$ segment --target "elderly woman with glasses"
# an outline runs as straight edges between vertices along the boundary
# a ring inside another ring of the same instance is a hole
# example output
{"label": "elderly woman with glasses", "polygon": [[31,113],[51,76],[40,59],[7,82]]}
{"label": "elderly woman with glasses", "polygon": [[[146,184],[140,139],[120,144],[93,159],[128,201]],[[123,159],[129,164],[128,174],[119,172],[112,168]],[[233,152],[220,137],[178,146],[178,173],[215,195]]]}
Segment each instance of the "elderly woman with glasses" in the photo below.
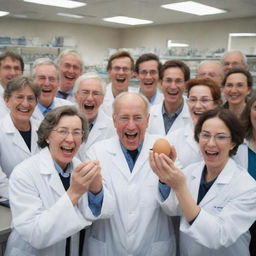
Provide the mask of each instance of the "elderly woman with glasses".
{"label": "elderly woman with glasses", "polygon": [[162,206],[168,215],[181,215],[180,236],[180,245],[181,255],[185,255],[196,256],[200,255],[225,256],[227,255],[232,256],[239,255],[250,256],[249,251],[250,235],[248,230],[256,218],[256,183],[252,177],[240,166],[235,163],[231,156],[235,154],[238,147],[243,141],[242,127],[236,116],[229,110],[219,108],[205,112],[199,119],[195,128],[195,138],[198,142],[203,157],[203,161],[189,165],[182,171],[176,167],[173,161],[164,154],[150,153],[150,162],[153,170],[158,175],[160,182],[166,187],[165,191],[160,191],[159,199],[162,203]]}
{"label": "elderly woman with glasses", "polygon": [[75,256],[82,255],[84,235],[84,232],[78,232],[91,224],[91,221],[108,213],[104,210],[113,209],[105,202],[109,199],[107,188],[103,187],[99,162],[95,160],[81,162],[74,157],[83,141],[87,138],[88,132],[88,125],[85,117],[74,107],[66,106],[59,107],[48,113],[38,129],[38,144],[42,150],[38,153],[24,161],[15,168],[11,176],[9,183],[9,194],[14,228],[8,240],[6,255],[70,255]]}
{"label": "elderly woman with glasses", "polygon": [[15,78],[8,83],[4,93],[4,99],[7,106],[11,111],[3,117],[0,122],[0,164],[3,171],[7,177],[9,177],[14,167],[25,159],[39,151],[37,144],[37,134],[38,124],[31,116],[36,106],[39,93],[39,88],[29,77],[22,76]]}
{"label": "elderly woman with glasses", "polygon": [[190,164],[201,160],[202,158],[198,145],[194,138],[194,128],[199,118],[205,111],[213,109],[221,105],[221,92],[220,88],[216,82],[209,78],[194,78],[196,79],[191,79],[186,83],[187,97],[187,101],[189,110],[193,123],[194,124],[189,123],[185,126],[178,129],[172,132],[166,137],[171,144],[175,147],[177,154],[178,161],[181,165],[180,168],[184,168]]}

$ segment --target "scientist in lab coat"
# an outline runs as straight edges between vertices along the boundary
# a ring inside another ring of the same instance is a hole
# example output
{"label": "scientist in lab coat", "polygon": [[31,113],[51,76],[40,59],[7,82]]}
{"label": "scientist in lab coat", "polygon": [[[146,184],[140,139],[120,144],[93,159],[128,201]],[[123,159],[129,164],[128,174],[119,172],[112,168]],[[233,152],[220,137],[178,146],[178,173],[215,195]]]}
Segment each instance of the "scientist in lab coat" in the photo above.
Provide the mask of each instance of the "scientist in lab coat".
{"label": "scientist in lab coat", "polygon": [[[10,203],[13,220],[13,230],[9,238],[5,255],[29,255],[78,256],[82,255],[83,241],[83,236],[81,230],[90,224],[97,217],[105,216],[112,211],[111,205],[112,199],[108,205],[108,193],[106,188],[103,188],[99,162],[94,160],[81,163],[78,159],[73,158],[77,152],[81,143],[87,138],[87,122],[85,118],[75,107],[63,106],[55,109],[47,114],[38,131],[38,144],[42,149],[39,153],[24,161],[16,167],[11,175],[9,189]],[[105,212],[106,208],[110,212]]]}
{"label": "scientist in lab coat", "polygon": [[15,166],[27,158],[39,151],[39,147],[37,145],[37,136],[38,122],[31,118],[33,112],[36,106],[39,95],[39,88],[29,77],[23,76],[19,77],[15,78],[8,83],[4,92],[4,98],[6,106],[9,108],[10,112],[3,117],[0,121],[0,164],[3,172],[4,172],[8,178]]}
{"label": "scientist in lab coat", "polygon": [[108,116],[101,110],[101,106],[104,98],[105,92],[105,82],[98,74],[93,72],[89,72],[82,75],[76,80],[73,90],[73,94],[78,107],[85,115],[89,124],[89,132],[88,136],[87,141],[82,144],[77,156],[82,162],[85,158],[86,152],[92,145],[98,141],[109,138],[115,135],[115,130],[112,119]]}
{"label": "scientist in lab coat", "polygon": [[118,135],[107,140],[103,140],[95,144],[88,150],[87,154],[89,159],[98,159],[102,167],[102,174],[107,184],[111,189],[115,195],[116,207],[113,215],[108,219],[97,220],[86,231],[85,248],[87,255],[92,256],[99,255],[103,256],[116,255],[120,256],[133,255],[170,256],[176,253],[175,239],[172,224],[168,216],[164,213],[156,199],[155,195],[158,189],[158,178],[152,171],[149,165],[149,152],[153,145],[157,137],[152,135],[145,134],[148,123],[149,114],[148,110],[149,106],[148,100],[143,95],[133,92],[125,92],[118,95],[114,101],[113,110],[113,120]]}
{"label": "scientist in lab coat", "polygon": [[250,235],[248,230],[256,218],[256,182],[248,173],[245,169],[235,163],[231,156],[236,153],[237,148],[243,141],[242,127],[237,118],[233,113],[225,109],[215,109],[204,113],[199,119],[195,128],[195,137],[199,144],[204,159],[202,162],[194,163],[185,168],[183,173],[176,167],[171,159],[162,154],[151,154],[150,159],[152,168],[159,178],[161,182],[166,184],[166,190],[161,193],[160,200],[165,211],[171,215],[179,212],[182,216],[180,228],[180,249],[181,255],[197,256],[201,255],[224,256],[250,255],[249,251]]}

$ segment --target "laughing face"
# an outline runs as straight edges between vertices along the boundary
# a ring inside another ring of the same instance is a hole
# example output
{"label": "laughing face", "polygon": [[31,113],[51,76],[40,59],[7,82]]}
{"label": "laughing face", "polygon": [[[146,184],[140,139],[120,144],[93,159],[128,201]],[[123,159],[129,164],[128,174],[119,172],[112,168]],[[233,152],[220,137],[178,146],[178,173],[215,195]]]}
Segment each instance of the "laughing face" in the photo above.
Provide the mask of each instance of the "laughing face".
{"label": "laughing face", "polygon": [[75,95],[75,99],[78,105],[79,105],[79,109],[84,113],[90,123],[93,122],[96,117],[98,113],[99,108],[103,101],[104,96],[103,94],[102,87],[99,80],[92,78],[91,78],[83,80],[79,85],[79,89]]}
{"label": "laughing face", "polygon": [[61,58],[60,67],[60,89],[65,92],[68,91],[73,88],[74,83],[79,76],[81,75],[82,71],[81,63],[77,56],[76,56],[72,54],[68,54],[70,55],[66,55]]}
{"label": "laughing face", "polygon": [[223,93],[229,104],[240,105],[245,103],[247,95],[250,93],[250,89],[248,86],[247,82],[247,78],[244,74],[240,73],[234,73],[232,74],[231,74],[227,77],[226,82],[224,86]]}
{"label": "laughing face", "polygon": [[137,79],[139,80],[140,85],[140,90],[143,95],[150,99],[156,92],[158,83],[159,81],[158,62],[154,60],[148,60],[150,61],[145,61],[139,64],[139,71],[137,75]]}
{"label": "laughing face", "polygon": [[27,86],[23,88],[13,92],[10,98],[6,99],[6,104],[9,109],[10,109],[10,113],[12,120],[16,127],[19,127],[16,124],[29,122],[29,120],[35,108],[36,104],[37,104],[35,95],[31,88]]}
{"label": "laughing face", "polygon": [[[77,136],[80,131],[82,131],[82,124],[80,118],[77,116],[62,116],[57,124],[51,132],[49,136],[46,140],[48,142],[51,155],[54,160],[64,171],[68,163],[70,163],[77,152],[81,144],[82,140],[82,136]],[[65,133],[59,131],[67,131],[70,133],[66,134]]]}
{"label": "laughing face", "polygon": [[113,95],[116,96],[120,93],[123,92],[128,91],[128,88],[129,82],[133,74],[131,61],[129,57],[121,57],[119,58],[113,59],[111,63],[111,68],[108,72],[110,79],[111,77]]}
{"label": "laughing face", "polygon": [[120,99],[116,106],[116,110],[113,115],[113,119],[116,130],[120,140],[122,144],[126,149],[130,150],[134,150],[138,148],[144,138],[145,132],[148,125],[148,120],[149,116],[146,110],[146,107],[144,102],[139,96],[135,95],[126,95]]}
{"label": "laughing face", "polygon": [[182,97],[185,86],[184,78],[184,74],[180,68],[176,67],[173,67],[169,68],[164,71],[163,78],[161,82],[161,88],[163,92],[164,96],[165,107],[168,109],[168,105],[172,106],[172,108],[177,108],[181,105],[182,101]]}
{"label": "laughing face", "polygon": [[58,86],[57,72],[55,67],[53,65],[47,64],[42,64],[35,67],[35,76],[34,80],[40,87],[41,91],[39,101],[39,103],[46,107],[50,106],[52,103],[56,94],[56,93]]}
{"label": "laughing face", "polygon": [[[208,171],[211,171],[215,173],[219,173],[225,166],[229,158],[229,153],[231,149],[235,146],[231,139],[231,135],[230,131],[224,122],[218,117],[214,117],[206,120],[203,124],[201,132],[208,136],[199,136],[199,145]],[[215,137],[219,135],[219,139]]]}
{"label": "laughing face", "polygon": [[188,103],[190,114],[194,123],[196,124],[199,118],[205,111],[210,110],[216,107],[217,107],[217,105],[213,100],[213,99],[210,88],[208,86],[202,85],[196,85],[191,88],[189,92],[189,98]]}

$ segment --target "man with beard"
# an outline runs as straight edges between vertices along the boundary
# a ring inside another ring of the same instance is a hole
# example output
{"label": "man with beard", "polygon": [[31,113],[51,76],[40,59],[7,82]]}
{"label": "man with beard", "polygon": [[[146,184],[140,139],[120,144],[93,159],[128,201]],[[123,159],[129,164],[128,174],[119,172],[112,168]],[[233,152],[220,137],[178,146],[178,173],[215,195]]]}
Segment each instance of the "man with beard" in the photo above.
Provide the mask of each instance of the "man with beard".
{"label": "man with beard", "polygon": [[108,61],[107,67],[107,71],[110,79],[111,79],[111,83],[107,86],[106,92],[102,106],[102,110],[109,116],[111,117],[112,113],[112,104],[114,100],[115,97],[122,92],[128,91],[129,82],[133,75],[134,63],[134,61],[129,52],[123,51],[119,51],[121,52],[117,52],[110,57]]}
{"label": "man with beard", "polygon": [[139,81],[139,92],[146,96],[151,106],[160,103],[163,99],[163,95],[158,87],[159,79],[159,74],[161,66],[158,56],[152,53],[148,53],[141,55],[137,60],[135,66],[135,70],[136,76]]}
{"label": "man with beard", "polygon": [[160,87],[163,93],[164,99],[162,103],[153,106],[150,111],[150,115],[148,132],[164,136],[177,129],[192,121],[189,113],[187,103],[183,94],[185,86],[185,82],[190,79],[190,71],[188,67],[184,62],[177,60],[170,60],[165,62],[160,71]]}
{"label": "man with beard", "polygon": [[72,93],[74,84],[76,80],[83,72],[83,63],[82,59],[80,55],[77,51],[68,49],[65,49],[59,56],[57,60],[57,62],[60,72],[60,81],[59,88],[57,92],[56,97],[73,101],[73,97]]}
{"label": "man with beard", "polygon": [[65,105],[74,105],[70,101],[58,98],[55,97],[58,88],[59,80],[59,73],[57,65],[49,59],[45,58],[40,58],[35,61],[33,65],[32,76],[35,82],[39,85],[41,90],[39,99],[36,107],[33,114],[33,118],[38,119],[36,120],[42,121],[45,115],[52,110],[57,107]]}
{"label": "man with beard", "polygon": [[22,75],[24,68],[24,63],[22,58],[19,54],[12,52],[8,51],[0,55],[0,118],[4,115],[9,112],[9,110],[6,105],[4,101],[3,96],[4,90],[8,82],[14,78],[20,75]]}

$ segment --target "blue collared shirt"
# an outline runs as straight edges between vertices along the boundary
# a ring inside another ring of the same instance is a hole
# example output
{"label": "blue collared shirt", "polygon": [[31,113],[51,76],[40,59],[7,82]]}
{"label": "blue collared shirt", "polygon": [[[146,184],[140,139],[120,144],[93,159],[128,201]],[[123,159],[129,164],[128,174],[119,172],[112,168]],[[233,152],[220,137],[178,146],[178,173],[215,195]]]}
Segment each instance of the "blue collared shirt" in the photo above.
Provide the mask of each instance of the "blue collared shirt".
{"label": "blue collared shirt", "polygon": [[[135,164],[133,161],[133,160],[131,156],[128,152],[126,148],[123,146],[121,142],[120,141],[121,148],[123,152],[129,167],[129,168],[132,173],[132,170]],[[143,143],[143,140],[142,142],[137,149],[138,150],[138,154],[137,159],[141,151]]]}
{"label": "blue collared shirt", "polygon": [[168,114],[165,109],[164,105],[164,101],[163,103],[162,108],[162,113],[164,122],[165,132],[167,134],[169,130],[178,116],[182,111],[184,106],[184,101],[182,101],[182,103],[178,109],[177,108],[176,112],[171,115],[168,115]]}
{"label": "blue collared shirt", "polygon": [[59,93],[59,89],[57,92],[55,97],[65,99],[69,98],[68,97],[72,95],[73,91],[73,89],[70,89],[70,90],[63,92],[67,94],[67,97],[65,98],[63,94]]}
{"label": "blue collared shirt", "polygon": [[42,104],[38,103],[38,107],[44,116],[49,112],[53,110],[55,107],[54,100],[51,105],[48,107],[43,106]]}
{"label": "blue collared shirt", "polygon": [[[96,194],[91,193],[93,192],[88,191],[88,205],[92,212],[95,217],[99,216],[101,213],[102,204],[103,200],[103,194],[104,196],[103,189],[98,193]],[[68,164],[66,169],[64,172],[62,169],[54,160],[54,165],[56,170],[61,176],[66,177],[66,178],[70,176],[74,168],[73,169],[73,164],[72,162]]]}
{"label": "blue collared shirt", "polygon": [[[150,104],[153,104],[154,100],[155,101],[157,94],[157,90],[154,95],[149,99],[148,100]],[[139,93],[143,94],[140,89],[139,92]]]}

